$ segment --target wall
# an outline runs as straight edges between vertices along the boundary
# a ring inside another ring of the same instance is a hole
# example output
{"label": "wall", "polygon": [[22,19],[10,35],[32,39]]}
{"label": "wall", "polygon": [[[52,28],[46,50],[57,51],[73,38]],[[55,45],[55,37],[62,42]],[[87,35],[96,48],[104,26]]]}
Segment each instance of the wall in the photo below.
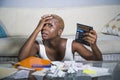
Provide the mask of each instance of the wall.
{"label": "wall", "polygon": [[12,7],[19,8],[17,7],[22,8],[27,8],[25,7],[30,8],[54,8],[69,7],[81,7],[85,6],[83,7],[90,6],[96,6],[111,5],[120,5],[120,0],[0,0],[0,7],[6,7],[11,8]]}
{"label": "wall", "polygon": [[95,30],[99,33],[103,26],[111,19],[120,12],[120,6],[118,5],[111,5],[107,6],[100,6],[82,7],[75,7],[57,8],[13,8],[1,7],[0,10],[0,21],[3,23],[7,30],[9,35],[11,36],[16,35],[30,35],[36,27],[42,15],[47,14],[56,14],[60,16],[64,19],[65,23],[65,32],[64,30],[63,35],[74,35],[76,30],[76,23],[80,23],[88,25],[93,26]]}

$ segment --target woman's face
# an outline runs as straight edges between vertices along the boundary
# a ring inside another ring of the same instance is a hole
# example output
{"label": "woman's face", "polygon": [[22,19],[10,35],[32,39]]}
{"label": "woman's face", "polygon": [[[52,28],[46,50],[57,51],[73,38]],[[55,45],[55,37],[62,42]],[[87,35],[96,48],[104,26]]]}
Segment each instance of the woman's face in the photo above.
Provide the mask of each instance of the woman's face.
{"label": "woman's face", "polygon": [[41,33],[43,40],[52,39],[53,39],[59,36],[59,34],[58,34],[60,29],[59,25],[57,24],[59,24],[57,20],[55,19],[51,19],[47,21],[46,21],[41,32]]}

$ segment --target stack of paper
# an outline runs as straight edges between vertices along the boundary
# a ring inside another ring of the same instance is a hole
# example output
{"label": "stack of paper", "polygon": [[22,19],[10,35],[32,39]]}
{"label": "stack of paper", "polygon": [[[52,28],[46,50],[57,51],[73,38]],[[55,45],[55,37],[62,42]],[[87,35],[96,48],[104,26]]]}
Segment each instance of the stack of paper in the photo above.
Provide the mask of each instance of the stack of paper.
{"label": "stack of paper", "polygon": [[62,62],[56,61],[51,63],[54,64],[49,68],[46,70],[45,69],[41,71],[34,72],[33,75],[41,76],[45,76],[47,73],[48,76],[57,77],[64,77],[66,73],[74,73],[80,71],[82,71],[83,74],[87,74],[92,77],[96,77],[101,76],[110,75],[112,74],[108,72],[109,70],[109,68],[97,67],[93,67],[92,65],[80,63],[76,63],[75,61],[68,61]]}

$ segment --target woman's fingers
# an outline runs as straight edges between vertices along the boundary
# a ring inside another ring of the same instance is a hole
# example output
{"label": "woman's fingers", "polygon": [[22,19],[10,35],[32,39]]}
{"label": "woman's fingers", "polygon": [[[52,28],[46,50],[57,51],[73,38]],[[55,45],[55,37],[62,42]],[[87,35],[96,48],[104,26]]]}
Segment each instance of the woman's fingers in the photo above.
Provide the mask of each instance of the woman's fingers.
{"label": "woman's fingers", "polygon": [[51,19],[52,17],[52,15],[50,14],[45,14],[47,15],[44,15],[40,18],[42,19],[46,19],[44,18],[48,19]]}
{"label": "woman's fingers", "polygon": [[96,32],[93,30],[92,29],[89,33],[85,33],[85,35],[84,40],[90,43],[91,44],[92,44],[96,43],[97,37]]}

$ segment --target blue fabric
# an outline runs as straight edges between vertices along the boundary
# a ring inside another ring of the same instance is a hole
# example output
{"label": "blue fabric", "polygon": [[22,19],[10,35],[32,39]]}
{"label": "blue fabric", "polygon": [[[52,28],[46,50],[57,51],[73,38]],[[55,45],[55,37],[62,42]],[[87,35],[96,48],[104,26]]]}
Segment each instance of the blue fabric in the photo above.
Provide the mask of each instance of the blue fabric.
{"label": "blue fabric", "polygon": [[0,38],[4,38],[8,36],[7,35],[5,31],[1,25],[0,26]]}

